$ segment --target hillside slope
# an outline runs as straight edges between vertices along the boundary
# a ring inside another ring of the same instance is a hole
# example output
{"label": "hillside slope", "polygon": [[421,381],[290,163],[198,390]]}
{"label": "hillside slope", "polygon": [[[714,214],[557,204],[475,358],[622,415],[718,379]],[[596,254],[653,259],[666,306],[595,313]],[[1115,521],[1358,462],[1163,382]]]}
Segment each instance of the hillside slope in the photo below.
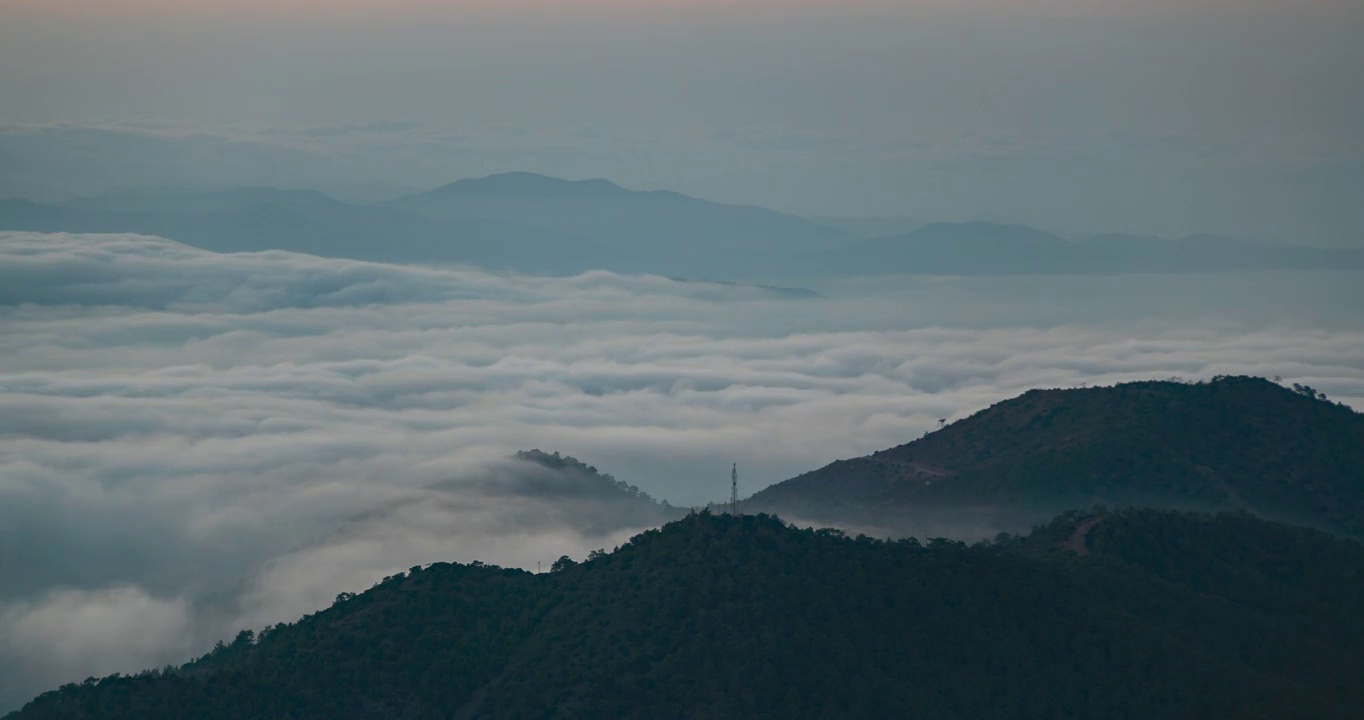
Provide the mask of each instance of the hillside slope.
{"label": "hillside slope", "polygon": [[514,459],[518,462],[545,469],[549,473],[521,473],[512,484],[503,476],[489,483],[488,492],[541,499],[565,512],[565,519],[590,537],[604,535],[613,531],[657,526],[682,517],[688,510],[655,499],[637,487],[570,456],[534,450],[516,452]]}
{"label": "hillside slope", "polygon": [[[253,637],[250,633],[183,668],[71,685],[40,697],[9,720],[179,718],[191,707],[196,718],[808,718],[879,717],[954,718],[1353,717],[1364,696],[1357,678],[1364,669],[1364,548],[1352,542],[1242,516],[1198,516],[1146,511],[1098,517],[1065,516],[1028,538],[1006,538],[992,545],[851,540],[834,531],[797,531],[770,517],[694,515],[637,537],[620,550],[541,575],[491,567],[438,564],[390,577],[367,592],[339,597],[331,608]],[[1062,546],[1080,526],[1088,529],[1083,557]]]}
{"label": "hillside slope", "polygon": [[910,443],[862,458],[840,461],[768,488],[744,502],[745,509],[832,522],[892,523],[897,515],[944,513],[966,508],[995,509],[1011,523],[1027,525],[1064,509],[1102,504],[1134,504],[1196,509],[1246,510],[1266,517],[1364,535],[1364,416],[1349,408],[1254,377],[1223,377],[1208,383],[1142,382],[1084,389],[1036,390],[998,404]]}

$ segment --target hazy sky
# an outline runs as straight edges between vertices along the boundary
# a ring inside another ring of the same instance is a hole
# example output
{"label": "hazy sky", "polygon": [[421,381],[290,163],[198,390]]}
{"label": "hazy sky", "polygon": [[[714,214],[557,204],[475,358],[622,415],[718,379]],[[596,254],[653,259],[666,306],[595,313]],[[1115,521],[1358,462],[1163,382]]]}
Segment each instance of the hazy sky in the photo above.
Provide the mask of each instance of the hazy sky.
{"label": "hazy sky", "polygon": [[[1364,90],[1363,3],[1217,0],[1119,2],[1108,0],[914,2],[741,0],[734,2],[331,0],[0,0],[0,123],[151,123],[180,132],[259,133],[392,120],[427,130],[416,137],[357,138],[339,151],[378,156],[387,148],[442,161],[405,164],[395,159],[353,165],[354,180],[414,186],[497,170],[530,169],[582,177],[605,176],[642,188],[667,187],[714,199],[759,203],[798,213],[918,215],[928,219],[1009,219],[1066,231],[1220,232],[1329,243],[1364,243]],[[484,153],[460,155],[428,132],[433,127]],[[0,166],[0,179],[22,187],[22,172]]]}

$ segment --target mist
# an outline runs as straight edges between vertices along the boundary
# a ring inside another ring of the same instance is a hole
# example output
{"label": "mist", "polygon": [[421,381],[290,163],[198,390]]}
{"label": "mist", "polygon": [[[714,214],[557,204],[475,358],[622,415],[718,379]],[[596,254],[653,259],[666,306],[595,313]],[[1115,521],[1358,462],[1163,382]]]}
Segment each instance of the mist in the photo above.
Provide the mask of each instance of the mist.
{"label": "mist", "polygon": [[[563,496],[506,457],[532,447],[574,455],[677,506],[698,505],[727,496],[729,463],[739,463],[744,495],[839,458],[858,456],[916,438],[942,418],[958,418],[1030,388],[1225,374],[1282,375],[1364,408],[1364,330],[1353,308],[1359,276],[1324,272],[1223,278],[1136,276],[1124,280],[912,278],[830,282],[819,299],[786,299],[759,289],[598,272],[555,278],[357,262],[278,252],[218,254],[147,236],[10,234],[0,234],[0,555],[7,581],[0,602],[0,656],[10,703],[62,682],[183,660],[238,630],[296,618],[413,564],[477,560],[531,569],[619,543],[652,523]],[[980,536],[994,527],[955,527],[959,536]],[[1139,306],[1131,295],[1162,298]]]}

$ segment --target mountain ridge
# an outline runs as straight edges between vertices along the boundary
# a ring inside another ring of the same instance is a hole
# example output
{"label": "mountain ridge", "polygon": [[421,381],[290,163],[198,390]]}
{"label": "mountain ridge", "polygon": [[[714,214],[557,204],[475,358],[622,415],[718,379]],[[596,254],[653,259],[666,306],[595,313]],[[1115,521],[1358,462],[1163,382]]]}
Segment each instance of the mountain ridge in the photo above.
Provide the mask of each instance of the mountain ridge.
{"label": "mountain ridge", "polygon": [[[341,593],[331,608],[236,639],[184,666],[68,685],[42,695],[6,720],[170,720],[191,706],[201,718],[538,717],[971,718],[1200,717],[1351,717],[1364,697],[1356,678],[1364,669],[1364,547],[1350,541],[1240,515],[1197,515],[1147,510],[1061,516],[1025,537],[1003,536],[990,543],[879,541],[828,530],[797,530],[772,517],[693,514],[578,562],[563,557],[547,575],[487,566],[437,563],[388,576],[364,593]],[[1081,527],[1087,528],[1083,556],[1064,546]]]}
{"label": "mountain ridge", "polygon": [[791,215],[755,206],[717,203],[669,191],[635,191],[601,179],[570,181],[529,173],[508,173],[459,181],[430,192],[403,197],[383,204],[438,221],[499,220],[572,234],[622,254],[604,267],[618,271],[730,277],[760,274],[761,269],[780,266],[773,259],[809,251],[838,249],[851,241],[843,232]]}
{"label": "mountain ridge", "polygon": [[1251,511],[1275,519],[1310,524],[1359,536],[1364,535],[1364,416],[1301,385],[1291,390],[1259,377],[1220,377],[1205,383],[1150,381],[1095,388],[1034,390],[1001,402],[911,442],[859,458],[840,461],[764,489],[743,502],[746,509],[781,513],[826,522],[893,522],[897,516],[996,508],[999,516],[1017,516],[1007,522],[1027,524],[1069,508],[1106,504]]}
{"label": "mountain ridge", "polygon": [[455,195],[484,196],[536,196],[571,197],[630,194],[634,192],[604,178],[594,178],[578,180],[563,179],[532,172],[515,171],[474,178],[460,179],[426,192],[416,194],[416,196],[448,196]]}
{"label": "mountain ridge", "polygon": [[474,264],[496,270],[572,275],[589,270],[738,279],[876,274],[943,275],[1173,273],[1287,269],[1364,268],[1364,250],[1262,245],[1200,234],[1177,240],[1112,233],[1074,242],[1032,226],[977,222],[919,224],[908,234],[867,238],[848,229],[847,221],[828,224],[755,206],[712,202],[666,190],[636,191],[604,179],[567,180],[534,173],[514,172],[458,180],[434,189],[375,204],[350,204],[313,190],[245,186],[213,189],[150,189],[115,191],[52,206],[19,199],[0,200],[0,229],[46,232],[134,232],[161,236],[213,251],[285,250],[379,262]]}
{"label": "mountain ridge", "polygon": [[1364,251],[1357,249],[1263,244],[1205,234],[1195,234],[1176,239],[1108,232],[1074,241],[1027,225],[973,221],[954,223],[929,223],[906,234],[862,239],[838,253],[819,253],[817,261],[844,273],[888,274],[899,273],[954,275],[1001,274],[1059,274],[1172,273],[1325,268],[1364,268]]}

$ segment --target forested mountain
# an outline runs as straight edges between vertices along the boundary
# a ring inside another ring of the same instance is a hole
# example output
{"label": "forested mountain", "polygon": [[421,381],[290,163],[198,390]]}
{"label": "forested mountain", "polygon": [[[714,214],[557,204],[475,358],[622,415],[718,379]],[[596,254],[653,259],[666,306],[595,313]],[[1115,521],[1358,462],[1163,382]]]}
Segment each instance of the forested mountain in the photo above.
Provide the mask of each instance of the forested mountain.
{"label": "forested mountain", "polygon": [[1023,527],[1062,510],[1100,503],[1247,511],[1266,517],[1364,536],[1364,416],[1301,385],[1291,389],[1257,377],[1222,377],[1206,383],[1163,381],[1128,383],[1110,387],[1029,391],[902,446],[854,459],[841,461],[762,490],[744,503],[744,508],[829,523],[858,524],[915,532],[915,524],[931,519],[979,523],[981,528]]}
{"label": "forested mountain", "polygon": [[1068,515],[1025,537],[980,544],[852,539],[836,531],[796,530],[771,517],[691,515],[578,564],[566,558],[544,575],[475,564],[415,567],[293,623],[241,635],[188,666],[69,685],[39,697],[9,720],[212,718],[925,718],[1350,718],[1364,701],[1364,548],[1349,540],[1238,515],[1204,516],[1153,511]]}
{"label": "forested mountain", "polygon": [[637,487],[584,463],[573,457],[534,449],[516,453],[513,459],[550,472],[517,472],[492,476],[483,489],[491,495],[499,493],[525,498],[536,498],[563,510],[564,520],[590,536],[601,535],[620,530],[655,526],[681,517],[687,510],[655,499]]}

